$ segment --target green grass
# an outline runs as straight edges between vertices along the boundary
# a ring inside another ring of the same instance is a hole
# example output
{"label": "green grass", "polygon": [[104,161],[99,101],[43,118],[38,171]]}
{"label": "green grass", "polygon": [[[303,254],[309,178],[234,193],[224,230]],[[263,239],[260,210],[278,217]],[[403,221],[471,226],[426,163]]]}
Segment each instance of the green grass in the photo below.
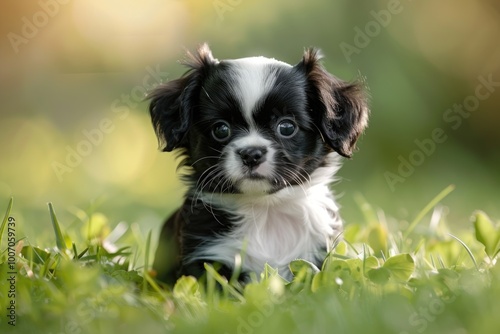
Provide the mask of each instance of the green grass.
{"label": "green grass", "polygon": [[[449,187],[439,194],[410,223],[387,220],[381,212],[376,211],[358,195],[356,199],[365,218],[364,222],[347,224],[341,241],[336,239],[321,268],[299,259],[289,264],[295,278],[290,282],[284,280],[274,268],[267,266],[244,287],[233,279],[228,280],[217,273],[216,266],[206,265],[206,280],[202,283],[191,277],[182,277],[173,288],[159,286],[150,267],[152,235],[143,236],[135,228],[120,224],[112,229],[101,214],[81,214],[78,224],[59,222],[53,207],[49,203],[49,213],[54,233],[53,244],[39,245],[35,235],[17,241],[10,249],[8,224],[12,201],[8,205],[0,230],[3,241],[0,245],[0,332],[39,333],[160,333],[168,331],[179,333],[478,333],[496,333],[500,327],[500,270],[496,260],[500,249],[500,227],[481,211],[473,212],[470,228],[452,233],[448,226],[452,225],[435,205],[454,189]],[[9,252],[15,252],[15,297],[9,297]],[[8,316],[11,300],[15,300],[15,326],[10,325]]]}

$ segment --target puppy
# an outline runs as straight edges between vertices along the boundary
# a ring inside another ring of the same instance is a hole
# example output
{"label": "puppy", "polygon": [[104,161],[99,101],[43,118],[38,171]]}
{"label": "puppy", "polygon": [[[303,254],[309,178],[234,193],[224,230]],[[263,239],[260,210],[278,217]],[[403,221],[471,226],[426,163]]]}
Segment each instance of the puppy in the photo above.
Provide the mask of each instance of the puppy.
{"label": "puppy", "polygon": [[221,264],[219,272],[229,278],[237,268],[240,280],[244,281],[250,272],[261,273],[266,263],[279,270],[280,275],[290,280],[292,276],[288,266],[293,259],[304,259],[320,266],[333,241],[340,233],[342,225],[338,207],[330,191],[329,187],[343,157],[351,156],[357,140],[367,125],[368,111],[364,94],[358,83],[347,83],[328,73],[321,64],[319,50],[312,48],[306,50],[301,61],[294,66],[274,59],[255,57],[219,61],[213,57],[209,48],[205,43],[194,53],[188,53],[184,63],[189,69],[184,76],[157,87],[149,97],[152,122],[163,151],[177,151],[183,158],[181,165],[187,170],[184,179],[189,186],[184,203],[165,223],[161,233],[154,263],[158,280],[173,284],[182,275],[201,276],[204,272],[204,262]]}

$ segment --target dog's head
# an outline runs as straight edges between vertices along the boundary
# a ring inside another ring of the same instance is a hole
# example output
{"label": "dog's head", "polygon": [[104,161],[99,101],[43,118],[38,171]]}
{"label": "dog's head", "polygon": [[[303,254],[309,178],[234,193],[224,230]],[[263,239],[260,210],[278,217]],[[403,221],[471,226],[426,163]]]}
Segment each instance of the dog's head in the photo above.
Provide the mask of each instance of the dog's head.
{"label": "dog's head", "polygon": [[186,158],[184,163],[193,169],[189,177],[196,184],[198,191],[244,193],[273,193],[285,187],[302,184],[308,181],[311,173],[327,163],[327,158],[333,151],[345,157],[351,157],[357,139],[367,125],[368,113],[365,97],[359,84],[345,82],[329,74],[321,64],[319,50],[307,48],[300,63],[294,66],[272,59],[256,57],[220,61],[214,58],[207,45],[202,45],[194,54],[188,53],[185,63],[190,69],[184,76],[160,86],[150,95],[150,112],[155,130],[164,151],[179,149]]}

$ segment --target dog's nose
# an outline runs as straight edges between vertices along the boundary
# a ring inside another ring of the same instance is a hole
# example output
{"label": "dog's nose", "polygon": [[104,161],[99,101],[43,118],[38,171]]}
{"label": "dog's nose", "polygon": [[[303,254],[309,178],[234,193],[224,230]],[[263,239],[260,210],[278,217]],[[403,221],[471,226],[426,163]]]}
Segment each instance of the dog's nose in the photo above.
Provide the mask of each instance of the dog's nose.
{"label": "dog's nose", "polygon": [[240,149],[238,152],[244,164],[249,167],[253,167],[257,166],[263,162],[265,161],[265,156],[268,150],[264,147],[245,147],[247,148]]}

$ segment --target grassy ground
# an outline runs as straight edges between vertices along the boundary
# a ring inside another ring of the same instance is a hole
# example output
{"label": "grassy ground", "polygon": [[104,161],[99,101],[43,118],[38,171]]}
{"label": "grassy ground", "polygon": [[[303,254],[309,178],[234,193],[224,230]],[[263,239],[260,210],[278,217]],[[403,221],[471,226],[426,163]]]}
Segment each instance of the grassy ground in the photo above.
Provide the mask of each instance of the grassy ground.
{"label": "grassy ground", "polygon": [[437,205],[453,188],[449,186],[432,200],[412,222],[392,224],[360,197],[358,201],[365,218],[363,224],[347,224],[342,241],[336,240],[334,249],[320,268],[299,259],[289,264],[296,277],[290,282],[284,281],[272,267],[263,268],[263,272],[244,287],[217,274],[216,268],[208,265],[206,279],[201,283],[190,277],[182,277],[173,288],[161,287],[154,279],[154,274],[146,264],[151,263],[151,234],[143,236],[134,228],[121,223],[111,229],[100,214],[80,214],[80,223],[68,225],[58,221],[53,206],[48,207],[54,231],[53,244],[48,246],[37,244],[37,236],[17,240],[15,217],[10,216],[11,200],[0,227],[0,333],[151,333],[171,331],[177,333],[359,333],[363,332],[396,333],[496,333],[500,325],[500,269],[496,262],[500,246],[500,228],[484,212],[473,212],[470,228],[451,234],[446,219]]}

